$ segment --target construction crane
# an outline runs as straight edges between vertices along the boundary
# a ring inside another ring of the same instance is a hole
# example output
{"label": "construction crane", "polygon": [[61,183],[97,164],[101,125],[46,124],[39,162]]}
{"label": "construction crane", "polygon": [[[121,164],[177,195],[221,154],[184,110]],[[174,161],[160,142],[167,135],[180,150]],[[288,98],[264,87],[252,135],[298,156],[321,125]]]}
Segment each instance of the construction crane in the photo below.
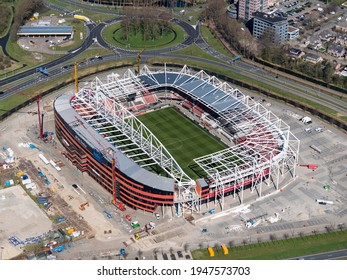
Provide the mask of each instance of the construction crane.
{"label": "construction crane", "polygon": [[138,75],[140,75],[141,58],[142,53],[146,50],[144,49],[143,49],[137,53],[137,62],[138,70],[137,68],[138,72]]}
{"label": "construction crane", "polygon": [[75,93],[78,93],[79,89],[78,84],[78,62],[75,62],[74,65],[74,72],[75,88]]}
{"label": "construction crane", "polygon": [[[44,138],[43,129],[43,120],[44,114],[40,112],[40,103],[41,99],[39,95],[37,95],[36,98],[37,106],[37,110],[39,126],[39,137],[40,139]],[[23,92],[19,91],[12,90],[11,88],[4,87],[0,87],[0,89],[4,89],[3,93],[4,92],[7,92],[5,91],[11,92],[15,94],[18,93],[25,97],[29,99],[32,99],[33,97]]]}

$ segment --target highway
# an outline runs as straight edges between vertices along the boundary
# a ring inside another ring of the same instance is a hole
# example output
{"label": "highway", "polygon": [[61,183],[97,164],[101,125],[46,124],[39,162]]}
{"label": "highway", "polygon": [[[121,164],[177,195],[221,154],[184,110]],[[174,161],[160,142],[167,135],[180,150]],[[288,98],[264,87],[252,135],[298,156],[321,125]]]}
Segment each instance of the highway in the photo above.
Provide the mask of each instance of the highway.
{"label": "highway", "polygon": [[332,260],[336,259],[347,258],[347,249],[341,249],[343,250],[339,250],[327,252],[316,254],[301,256],[296,258],[292,258],[292,260]]}
{"label": "highway", "polygon": [[[347,101],[343,99],[339,99],[326,94],[310,86],[304,85],[282,76],[277,76],[273,73],[269,72],[239,60],[235,63],[232,58],[226,56],[216,51],[212,46],[208,45],[200,35],[199,24],[195,26],[178,19],[171,20],[180,26],[185,30],[187,37],[184,42],[173,47],[156,50],[145,50],[142,55],[142,60],[157,56],[174,58],[187,59],[215,65],[225,70],[246,76],[269,85],[285,90],[293,94],[304,97],[334,110],[343,115],[347,115]],[[2,95],[0,99],[8,97],[18,91],[22,90],[38,83],[63,74],[67,71],[71,71],[70,67],[63,68],[64,65],[70,65],[69,61],[87,49],[94,43],[98,43],[101,47],[112,50],[113,54],[103,56],[104,60],[117,60],[128,57],[137,57],[137,51],[117,48],[108,44],[102,37],[102,29],[109,24],[121,20],[119,14],[111,10],[99,9],[94,6],[87,6],[74,2],[74,3],[64,0],[60,0],[61,2],[92,11],[115,15],[115,18],[104,23],[97,24],[92,22],[86,25],[88,29],[88,35],[82,45],[68,54],[53,61],[42,65],[50,74],[48,78],[41,75],[34,75],[37,69],[31,69],[7,78],[0,81],[0,86],[11,88],[11,90]],[[213,61],[202,58],[173,54],[172,52],[188,46],[194,43],[203,50],[224,62]],[[64,8],[45,3],[51,8],[66,13],[72,13]],[[88,61],[78,67],[86,67],[96,62]],[[27,78],[32,75],[32,79]],[[23,82],[17,82],[23,80]]]}

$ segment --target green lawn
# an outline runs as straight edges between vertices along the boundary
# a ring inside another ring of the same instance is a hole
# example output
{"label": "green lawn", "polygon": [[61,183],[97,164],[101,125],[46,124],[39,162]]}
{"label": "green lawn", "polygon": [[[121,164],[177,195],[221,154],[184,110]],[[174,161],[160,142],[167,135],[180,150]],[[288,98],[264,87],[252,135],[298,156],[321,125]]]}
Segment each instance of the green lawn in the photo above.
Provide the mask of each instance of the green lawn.
{"label": "green lawn", "polygon": [[288,239],[252,244],[244,246],[239,246],[231,248],[228,255],[224,255],[221,248],[215,249],[215,257],[210,257],[206,249],[192,251],[193,259],[215,259],[232,260],[230,259],[239,260],[277,260],[293,258],[313,254],[343,249],[347,249],[347,231],[335,231],[337,232],[326,233]]}
{"label": "green lawn", "polygon": [[192,168],[194,163],[193,159],[202,156],[224,149],[226,146],[217,140],[206,131],[197,125],[173,108],[160,109],[160,110],[142,115],[139,116],[140,121],[144,123],[166,148],[189,177],[195,179],[199,177]]}
{"label": "green lawn", "polygon": [[213,34],[209,28],[203,25],[200,26],[201,33],[206,42],[211,46],[217,51],[229,57],[233,58],[234,56],[233,54],[228,51],[217,37]]}
{"label": "green lawn", "polygon": [[183,42],[186,35],[184,31],[180,26],[176,25],[172,25],[172,31],[167,34],[157,38],[156,40],[149,40],[143,41],[140,32],[137,36],[131,35],[133,34],[129,35],[129,40],[125,40],[123,37],[123,29],[121,29],[121,23],[118,22],[105,28],[103,32],[104,39],[110,44],[120,48],[139,49],[154,49],[173,46]]}

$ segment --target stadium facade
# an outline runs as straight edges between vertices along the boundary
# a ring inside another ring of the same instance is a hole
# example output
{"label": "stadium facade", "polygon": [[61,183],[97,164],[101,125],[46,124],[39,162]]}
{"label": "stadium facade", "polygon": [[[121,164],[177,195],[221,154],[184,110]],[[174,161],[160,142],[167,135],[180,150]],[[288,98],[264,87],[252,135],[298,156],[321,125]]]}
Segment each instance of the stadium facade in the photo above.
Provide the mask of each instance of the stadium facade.
{"label": "stadium facade", "polygon": [[[172,206],[178,216],[191,211],[200,212],[202,204],[212,200],[218,201],[224,209],[224,198],[228,195],[238,196],[242,204],[244,189],[256,190],[259,196],[262,196],[262,185],[271,186],[275,192],[294,177],[299,154],[299,141],[290,131],[290,127],[260,103],[213,76],[206,74],[203,70],[193,73],[186,65],[179,71],[164,68],[157,71],[152,71],[145,65],[138,76],[133,71],[127,70],[122,77],[117,74],[108,75],[105,83],[96,77],[89,86],[83,88],[73,96],[64,94],[55,100],[54,105],[56,132],[58,138],[65,148],[64,155],[82,172],[86,172],[113,195],[114,201],[120,201],[133,208],[154,212],[158,206]],[[195,163],[204,173],[204,177],[194,180],[186,174],[164,146],[136,116],[169,104],[183,107],[201,120],[200,126],[211,131],[229,146],[226,149],[194,159]]]}

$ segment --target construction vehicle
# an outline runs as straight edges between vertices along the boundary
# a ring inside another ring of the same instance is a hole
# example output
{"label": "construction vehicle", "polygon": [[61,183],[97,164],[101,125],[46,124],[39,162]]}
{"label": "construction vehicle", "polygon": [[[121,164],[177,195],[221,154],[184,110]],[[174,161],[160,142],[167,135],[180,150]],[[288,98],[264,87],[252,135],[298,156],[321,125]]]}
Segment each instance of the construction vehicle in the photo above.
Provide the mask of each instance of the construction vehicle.
{"label": "construction vehicle", "polygon": [[154,229],[156,225],[155,224],[154,222],[149,222],[149,223],[145,225],[146,232],[147,231]]}
{"label": "construction vehicle", "polygon": [[131,223],[131,227],[135,229],[136,228],[140,227],[140,223],[139,225],[138,221],[134,221],[132,222]]}
{"label": "construction vehicle", "polygon": [[87,201],[83,203],[79,206],[79,208],[82,212],[83,211],[85,210],[85,206],[88,206],[89,208],[89,202]]}
{"label": "construction vehicle", "polygon": [[47,177],[48,176],[44,176],[46,186],[47,185],[51,184],[50,183],[50,182]]}
{"label": "construction vehicle", "polygon": [[40,168],[38,166],[38,175],[39,177],[43,177],[44,175]]}
{"label": "construction vehicle", "polygon": [[119,210],[123,211],[127,210],[126,209],[123,203],[119,201],[117,201],[116,200],[115,205]]}
{"label": "construction vehicle", "polygon": [[104,210],[103,212],[107,217],[108,218],[112,218],[113,217],[111,213],[107,210]]}
{"label": "construction vehicle", "polygon": [[318,167],[318,165],[314,164],[301,164],[298,166],[307,167],[309,169],[313,170],[313,171],[317,169]]}
{"label": "construction vehicle", "polygon": [[142,231],[136,232],[134,235],[135,240],[138,240],[149,235],[149,233],[147,231],[143,230]]}

